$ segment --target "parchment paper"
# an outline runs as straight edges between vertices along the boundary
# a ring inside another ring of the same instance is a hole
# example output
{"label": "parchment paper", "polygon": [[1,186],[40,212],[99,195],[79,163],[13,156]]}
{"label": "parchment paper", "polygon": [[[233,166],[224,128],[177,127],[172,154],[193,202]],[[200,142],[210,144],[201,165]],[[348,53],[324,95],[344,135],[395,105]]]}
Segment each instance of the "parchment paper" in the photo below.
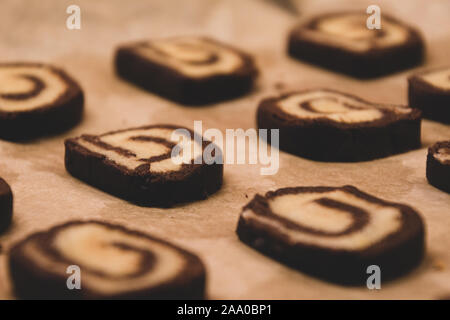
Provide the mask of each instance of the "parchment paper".
{"label": "parchment paper", "polygon": [[[208,269],[207,293],[210,298],[293,299],[434,299],[450,294],[450,196],[428,184],[425,177],[426,147],[435,141],[450,138],[450,126],[423,120],[422,149],[370,162],[347,164],[313,162],[281,152],[279,173],[273,176],[260,176],[258,165],[226,165],[225,170],[225,184],[219,192],[207,200],[168,209],[142,208],[104,193],[71,177],[64,169],[64,139],[84,133],[96,134],[116,129],[154,123],[173,123],[193,128],[193,120],[203,120],[203,129],[255,128],[255,113],[259,99],[286,90],[319,87],[329,87],[353,93],[372,101],[387,103],[406,103],[406,77],[412,70],[375,80],[359,81],[290,59],[284,54],[287,31],[301,19],[313,13],[348,8],[363,10],[374,1],[304,1],[300,3],[301,17],[296,17],[264,1],[121,1],[117,0],[37,1],[3,0],[0,13],[0,61],[42,61],[62,66],[81,83],[86,95],[86,110],[83,122],[72,130],[63,134],[26,143],[0,142],[0,175],[11,184],[15,196],[14,225],[0,240],[3,249],[0,258],[0,298],[13,298],[6,268],[6,252],[13,243],[31,233],[71,219],[98,219],[113,222],[154,234],[191,250],[202,258]],[[350,288],[331,284],[290,269],[240,243],[234,232],[240,210],[255,194],[282,187],[302,185],[340,185],[351,184],[376,196],[409,204],[421,213],[427,225],[427,254],[422,264],[413,272],[392,282],[382,284],[382,290],[371,291],[364,287]],[[233,44],[253,54],[261,70],[257,87],[253,93],[243,98],[201,108],[183,107],[141,90],[117,78],[111,65],[114,47],[125,41],[181,34],[205,34]],[[377,1],[383,13],[388,12],[421,29],[428,45],[428,57],[424,68],[450,64],[450,1],[391,1]],[[81,7],[81,30],[66,30],[66,7],[75,2]]]}

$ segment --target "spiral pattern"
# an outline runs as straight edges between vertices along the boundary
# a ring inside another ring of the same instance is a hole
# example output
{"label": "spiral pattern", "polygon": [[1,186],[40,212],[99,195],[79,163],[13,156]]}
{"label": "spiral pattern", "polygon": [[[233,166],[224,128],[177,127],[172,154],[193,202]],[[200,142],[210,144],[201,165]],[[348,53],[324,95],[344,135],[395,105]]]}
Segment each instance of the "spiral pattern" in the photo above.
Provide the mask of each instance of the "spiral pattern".
{"label": "spiral pattern", "polygon": [[[92,152],[103,155],[115,163],[132,171],[161,173],[180,170],[185,163],[191,163],[197,158],[202,156],[202,142],[194,139],[192,134],[180,143],[175,138],[177,137],[172,133],[179,128],[172,126],[166,126],[162,125],[130,129],[108,133],[98,136],[84,135],[75,140],[78,144]],[[180,148],[176,157],[172,158],[172,150],[177,144]],[[184,157],[190,154],[190,161]]]}
{"label": "spiral pattern", "polygon": [[[101,297],[111,297],[144,290],[150,291],[154,288],[166,285],[176,280],[185,273],[188,268],[195,267],[197,273],[202,267],[198,259],[194,256],[181,249],[163,241],[144,234],[126,229],[120,226],[94,221],[78,222],[69,223],[55,227],[46,232],[34,234],[12,249],[12,259],[16,260],[20,255],[23,263],[35,270],[42,270],[47,273],[51,273],[53,277],[67,278],[66,270],[69,265],[77,265],[81,271],[81,290],[92,296]],[[62,286],[61,291],[68,290]],[[44,292],[46,288],[39,288]]]}
{"label": "spiral pattern", "polygon": [[290,242],[299,243],[334,249],[349,250],[363,250],[382,241],[391,235],[400,232],[403,227],[405,217],[401,209],[397,206],[378,201],[374,201],[372,197],[363,196],[356,188],[347,186],[342,188],[322,187],[304,187],[281,189],[267,194],[265,198],[259,198],[260,204],[256,205],[248,204],[241,216],[246,221],[256,221],[260,224],[274,229],[278,232],[288,237]]}
{"label": "spiral pattern", "polygon": [[336,122],[351,123],[357,123],[374,121],[382,118],[387,114],[403,114],[411,112],[411,109],[399,106],[382,106],[369,103],[351,96],[332,91],[322,90],[314,90],[310,91],[289,95],[281,99],[277,102],[277,106],[286,113],[301,119],[328,119]]}
{"label": "spiral pattern", "polygon": [[67,93],[70,85],[60,71],[52,67],[38,64],[5,64],[0,66],[0,111],[7,112],[24,112],[46,107],[50,106]]}
{"label": "spiral pattern", "polygon": [[136,53],[145,58],[171,68],[189,77],[202,77],[211,76],[219,74],[231,74],[243,64],[242,56],[234,50],[216,42],[206,38],[192,37],[178,37],[176,38],[164,39],[142,43],[134,49]]}
{"label": "spiral pattern", "polygon": [[387,18],[383,18],[381,29],[368,29],[366,25],[367,15],[356,13],[341,13],[339,14],[334,14],[321,17],[315,20],[306,28],[301,30],[303,36],[308,37],[314,40],[322,42],[339,47],[344,47],[349,50],[361,52],[377,48],[385,48],[394,46],[404,43],[410,34],[407,28]]}

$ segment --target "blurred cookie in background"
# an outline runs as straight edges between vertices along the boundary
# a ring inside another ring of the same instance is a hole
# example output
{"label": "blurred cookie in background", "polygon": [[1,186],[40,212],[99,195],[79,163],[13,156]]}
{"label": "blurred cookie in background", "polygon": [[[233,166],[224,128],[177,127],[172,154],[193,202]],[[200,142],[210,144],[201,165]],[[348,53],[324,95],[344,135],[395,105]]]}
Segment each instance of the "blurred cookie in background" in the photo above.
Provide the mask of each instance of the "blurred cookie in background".
{"label": "blurred cookie in background", "polygon": [[171,38],[138,42],[122,46],[117,49],[115,57],[115,67],[119,76],[147,90],[184,105],[199,105],[217,102],[238,97],[250,91],[258,72],[252,57],[237,49],[206,37],[176,37]]}

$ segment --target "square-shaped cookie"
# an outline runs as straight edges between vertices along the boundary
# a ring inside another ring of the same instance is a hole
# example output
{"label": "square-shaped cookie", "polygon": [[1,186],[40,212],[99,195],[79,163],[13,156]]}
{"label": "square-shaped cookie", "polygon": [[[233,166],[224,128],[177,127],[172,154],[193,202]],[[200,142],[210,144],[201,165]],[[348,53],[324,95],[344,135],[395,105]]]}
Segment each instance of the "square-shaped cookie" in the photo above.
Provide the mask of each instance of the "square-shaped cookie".
{"label": "square-shaped cookie", "polygon": [[[204,199],[221,188],[223,179],[223,164],[221,150],[212,142],[201,137],[189,129],[173,125],[161,124],[119,130],[97,135],[84,135],[65,140],[65,165],[68,172],[75,177],[95,187],[116,196],[142,206],[167,207],[186,202]],[[209,159],[213,152],[215,157]],[[179,143],[181,136],[183,141]],[[204,152],[208,148],[209,152]]]}
{"label": "square-shaped cookie", "polygon": [[147,90],[169,99],[185,105],[199,105],[212,103],[237,97],[249,92],[258,73],[252,57],[248,54],[212,39],[204,37],[176,37],[172,38],[137,42],[119,47],[116,53],[115,60],[116,71],[119,76]]}
{"label": "square-shaped cookie", "polygon": [[420,263],[425,251],[425,226],[419,213],[407,205],[386,201],[366,193],[351,185],[339,187],[316,186],[310,187],[304,186],[284,188],[268,192],[263,196],[258,194],[245,206],[241,212],[236,232],[241,241],[264,254],[289,266],[311,275],[340,284],[351,285],[365,284],[367,280],[367,268],[374,265],[380,268],[383,280],[392,279],[405,273]]}
{"label": "square-shaped cookie", "polygon": [[416,108],[421,109],[424,118],[448,124],[450,124],[450,67],[421,72],[408,78],[408,93],[409,105]]}
{"label": "square-shaped cookie", "polygon": [[383,13],[381,23],[381,29],[368,29],[366,23],[367,15],[361,12],[338,12],[313,17],[292,30],[289,36],[288,47],[288,53],[295,58],[359,78],[368,78],[380,76],[417,65],[423,60],[424,52],[424,44],[419,32],[405,24]]}
{"label": "square-shaped cookie", "polygon": [[277,97],[269,97],[260,102],[257,112],[258,129],[279,129],[279,149],[289,153],[317,161],[342,162],[366,161],[412,150],[420,147],[421,125],[421,114],[420,110],[400,105],[379,104],[367,101],[353,95],[325,88],[320,88],[287,93]]}
{"label": "square-shaped cookie", "polygon": [[25,140],[34,139],[44,135],[58,133],[69,129],[81,121],[84,107],[84,94],[78,83],[62,69],[47,64],[24,62],[0,63],[0,139],[11,140]]}

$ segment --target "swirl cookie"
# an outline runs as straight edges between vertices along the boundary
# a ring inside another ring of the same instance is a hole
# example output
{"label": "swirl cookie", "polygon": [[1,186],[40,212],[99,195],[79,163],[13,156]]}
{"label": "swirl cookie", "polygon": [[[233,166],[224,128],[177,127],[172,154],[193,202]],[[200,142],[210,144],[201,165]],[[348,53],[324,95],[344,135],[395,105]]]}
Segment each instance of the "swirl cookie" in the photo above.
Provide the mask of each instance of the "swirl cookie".
{"label": "swirl cookie", "polygon": [[438,142],[432,146],[428,150],[426,172],[426,176],[429,183],[434,186],[450,194],[450,140]]}
{"label": "swirl cookie", "polygon": [[[195,135],[193,131],[185,128],[168,125],[153,125],[116,131],[96,136],[92,135],[85,135],[65,141],[65,165],[68,172],[83,181],[109,193],[143,206],[150,206],[167,207],[178,203],[202,199],[215,192],[221,187],[223,178],[223,161],[212,162],[202,156],[206,147],[210,150],[216,145]],[[179,143],[178,137],[174,133],[177,128],[185,131],[185,142]],[[220,153],[216,159],[222,157],[221,151],[217,148]],[[174,150],[176,156],[171,157]],[[176,153],[175,146],[179,149]]]}
{"label": "swirl cookie", "polygon": [[12,220],[13,208],[13,195],[11,189],[4,179],[0,178],[0,233],[6,230],[10,225]]}
{"label": "swirl cookie", "polygon": [[83,92],[77,83],[62,70],[49,65],[33,63],[6,63],[0,65],[0,138],[10,140],[34,138],[41,135],[53,133],[65,130],[77,124],[81,119],[84,101]]}
{"label": "swirl cookie", "polygon": [[368,29],[366,25],[367,15],[361,12],[341,12],[317,16],[294,28],[289,35],[288,52],[292,57],[356,77],[367,78],[379,76],[411,67],[422,62],[424,53],[424,43],[419,33],[410,27],[384,14],[381,23],[381,29]]}
{"label": "swirl cookie", "polygon": [[450,67],[447,68],[429,71],[414,75],[408,78],[408,91],[409,105],[412,107],[418,108],[422,111],[423,117],[429,119],[447,124],[450,124]]}
{"label": "swirl cookie", "polygon": [[368,276],[366,272],[368,266],[375,265],[380,267],[382,280],[397,276],[409,270],[420,262],[424,252],[424,226],[420,216],[411,207],[378,199],[351,186],[342,187],[305,187],[285,188],[270,192],[263,196],[257,195],[243,209],[238,223],[237,232],[240,240],[259,251],[292,267],[317,277],[343,284],[361,284],[366,282]]}
{"label": "swirl cookie", "polygon": [[223,100],[230,99],[247,93],[252,87],[257,74],[257,70],[253,61],[252,57],[234,48],[205,37],[178,37],[135,43],[119,47],[116,53],[115,61],[117,73],[121,77],[142,87],[147,90],[182,104],[191,105],[198,105],[217,102]]}
{"label": "swirl cookie", "polygon": [[[204,298],[205,270],[200,258],[178,247],[149,235],[120,226],[96,221],[73,221],[52,228],[44,232],[34,233],[11,248],[9,255],[9,267],[14,291],[18,297],[28,299],[195,299]],[[79,267],[79,289],[67,285],[73,283],[67,270],[71,266]]]}
{"label": "swirl cookie", "polygon": [[285,94],[279,97],[265,99],[260,103],[257,113],[257,120],[259,129],[279,129],[280,137],[280,149],[299,156],[320,161],[336,161],[345,162],[370,160],[414,149],[420,147],[420,110],[394,105],[383,105],[371,103],[351,95],[328,89],[315,89]]}

